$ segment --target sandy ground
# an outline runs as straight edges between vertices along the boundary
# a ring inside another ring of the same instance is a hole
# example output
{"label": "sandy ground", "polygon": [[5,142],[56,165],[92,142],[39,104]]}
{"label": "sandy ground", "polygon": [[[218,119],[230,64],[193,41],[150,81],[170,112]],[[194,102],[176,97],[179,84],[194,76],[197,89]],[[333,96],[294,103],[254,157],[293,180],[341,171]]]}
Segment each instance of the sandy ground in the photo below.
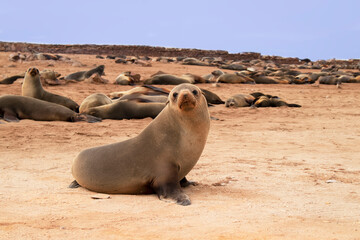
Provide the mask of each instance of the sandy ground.
{"label": "sandy ground", "polygon": [[[303,108],[228,109],[223,105],[210,108],[211,115],[220,119],[212,122],[207,144],[198,163],[188,175],[188,179],[199,182],[199,186],[192,186],[184,190],[192,199],[192,205],[185,207],[161,201],[154,195],[111,195],[110,199],[95,200],[90,197],[95,194],[82,188],[72,189],[66,188],[73,179],[70,171],[73,158],[83,149],[124,140],[137,135],[151,120],[105,120],[100,123],[39,122],[31,120],[23,120],[18,123],[0,123],[0,239],[360,239],[360,100],[360,84],[344,84],[340,90],[334,86],[288,85],[222,85],[216,88],[208,83],[199,86],[215,92],[224,99],[234,94],[260,91],[285,98],[288,102],[301,104]],[[87,55],[66,55],[87,65],[86,67],[72,67],[69,63],[51,62],[54,66],[48,68],[49,61],[14,63],[8,61],[8,53],[0,53],[0,78],[24,71],[32,65],[41,69],[54,69],[64,76],[72,72],[89,69],[95,64],[105,64],[106,78],[112,83],[120,72],[128,70],[142,75],[143,79],[159,70],[175,74],[180,74],[188,72],[201,75],[209,73],[216,68],[174,64],[154,63],[152,67],[115,64],[114,60],[100,59]],[[83,82],[45,88],[49,91],[69,97],[80,103],[88,95],[99,92],[108,93],[113,91],[130,89],[130,86],[119,86],[111,84],[97,85]],[[0,85],[0,94],[21,94],[21,79],[10,85]]]}

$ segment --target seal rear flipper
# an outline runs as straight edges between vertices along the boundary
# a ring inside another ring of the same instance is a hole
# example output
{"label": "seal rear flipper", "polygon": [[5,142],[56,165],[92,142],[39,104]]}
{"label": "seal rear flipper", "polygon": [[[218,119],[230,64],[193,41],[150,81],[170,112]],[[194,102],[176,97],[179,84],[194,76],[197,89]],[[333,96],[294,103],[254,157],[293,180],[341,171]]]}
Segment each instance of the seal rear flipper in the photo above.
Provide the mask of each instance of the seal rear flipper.
{"label": "seal rear flipper", "polygon": [[102,120],[102,119],[91,115],[85,114],[81,113],[83,114],[79,114],[75,116],[72,120],[74,121],[72,122],[85,121],[89,123],[101,122]]}
{"label": "seal rear flipper", "polygon": [[75,180],[71,183],[70,184],[68,187],[69,188],[77,188],[82,186]]}
{"label": "seal rear flipper", "polygon": [[295,104],[287,104],[288,107],[301,107],[301,105]]}
{"label": "seal rear flipper", "polygon": [[7,111],[5,110],[3,115],[3,119],[8,122],[18,122],[20,121],[17,117],[15,113],[11,111]]}

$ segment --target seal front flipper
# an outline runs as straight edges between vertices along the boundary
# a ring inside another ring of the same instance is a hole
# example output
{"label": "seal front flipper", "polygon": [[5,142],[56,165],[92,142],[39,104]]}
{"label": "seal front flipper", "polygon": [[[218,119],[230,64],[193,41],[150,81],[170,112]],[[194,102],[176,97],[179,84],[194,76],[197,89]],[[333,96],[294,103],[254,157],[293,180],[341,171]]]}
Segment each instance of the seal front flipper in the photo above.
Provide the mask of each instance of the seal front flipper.
{"label": "seal front flipper", "polygon": [[67,187],[70,188],[77,188],[82,186],[75,180]]}
{"label": "seal front flipper", "polygon": [[184,188],[185,187],[187,187],[191,185],[195,186],[199,184],[198,183],[193,181],[188,181],[185,176],[181,181],[180,179],[180,186]]}
{"label": "seal front flipper", "polygon": [[18,122],[20,121],[17,117],[15,113],[11,111],[7,111],[5,110],[3,115],[3,119],[8,122]]}
{"label": "seal front flipper", "polygon": [[180,184],[177,179],[178,179],[178,174],[176,165],[172,167],[172,169],[167,169],[166,171],[162,171],[167,173],[166,176],[163,175],[156,178],[154,181],[152,186],[154,190],[157,194],[160,200],[174,202],[180,205],[186,206],[191,204],[191,202],[189,198],[182,190]]}

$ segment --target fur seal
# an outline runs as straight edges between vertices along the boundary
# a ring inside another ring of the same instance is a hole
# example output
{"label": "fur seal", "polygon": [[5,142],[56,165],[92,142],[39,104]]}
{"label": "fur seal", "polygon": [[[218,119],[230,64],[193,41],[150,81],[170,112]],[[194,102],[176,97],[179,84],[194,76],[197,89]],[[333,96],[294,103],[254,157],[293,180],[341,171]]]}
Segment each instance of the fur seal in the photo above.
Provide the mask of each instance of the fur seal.
{"label": "fur seal", "polygon": [[291,107],[301,107],[301,105],[295,104],[289,104],[281,99],[277,97],[269,97],[265,95],[264,95],[254,100],[253,106],[256,107],[284,107],[282,106]]}
{"label": "fur seal", "polygon": [[26,96],[35,98],[50,102],[56,103],[63,106],[67,107],[72,110],[78,112],[79,105],[77,103],[70,99],[59,95],[48,92],[44,90],[41,83],[40,78],[39,70],[36,68],[29,68],[25,74],[24,83],[23,81],[22,90],[22,96]]}
{"label": "fur seal", "polygon": [[150,78],[145,80],[144,83],[145,84],[151,84],[168,85],[176,85],[184,83],[191,83],[189,80],[184,78],[169,74],[160,74],[150,77]]}
{"label": "fur seal", "polygon": [[90,108],[104,105],[112,103],[112,100],[108,97],[105,95],[101,93],[97,93],[90,95],[84,99],[79,108],[79,112],[81,113],[86,111]]}
{"label": "fur seal", "polygon": [[221,75],[217,78],[216,83],[228,83],[232,84],[243,83],[255,83],[253,79],[244,75],[240,73],[230,74],[229,74],[226,73]]}
{"label": "fur seal", "polygon": [[130,71],[126,71],[117,76],[117,78],[115,80],[114,84],[123,85],[133,85],[138,82],[139,82],[141,77],[140,74],[131,75],[131,73]]}
{"label": "fur seal", "polygon": [[256,84],[289,84],[290,82],[288,80],[284,79],[277,79],[274,77],[264,75],[260,73],[258,73],[252,76]]}
{"label": "fur seal", "polygon": [[76,187],[80,185],[92,191],[104,193],[139,194],[156,193],[160,199],[169,199],[181,205],[191,205],[189,197],[182,191],[181,186],[186,186],[190,183],[185,177],[198,161],[205,146],[210,126],[210,118],[206,100],[198,87],[190,84],[181,84],[173,89],[169,96],[169,102],[161,113],[137,136],[121,142],[84,150],[74,159],[72,167],[72,174],[75,180],[69,187]]}
{"label": "fur seal", "polygon": [[16,122],[20,119],[30,119],[38,121],[67,121],[74,122],[78,121],[97,122],[102,120],[95,117],[77,113],[64,106],[57,104],[41,100],[34,98],[23,96],[9,95],[0,96],[0,115],[4,120],[12,122],[12,121]]}
{"label": "fur seal", "polygon": [[183,78],[189,80],[189,82],[193,84],[196,83],[204,83],[206,82],[206,78],[205,80],[202,76],[194,75],[196,74],[187,73],[182,75],[181,74],[181,78]]}
{"label": "fur seal", "polygon": [[104,72],[105,67],[104,65],[100,65],[90,70],[86,71],[81,71],[70,74],[64,77],[65,80],[71,80],[82,81],[88,78],[95,73],[98,73],[100,76],[105,75]]}
{"label": "fur seal", "polygon": [[337,83],[342,83],[335,77],[337,76],[329,75],[327,76],[320,76],[318,79],[320,84],[335,85],[339,84]]}
{"label": "fur seal", "polygon": [[133,100],[126,100],[114,101],[113,103],[96,107],[93,107],[86,110],[83,113],[104,119],[115,119],[119,120],[126,119],[140,119],[149,117],[154,118],[162,111],[166,104],[164,103],[151,102],[145,103],[140,100],[135,99]]}
{"label": "fur seal", "polygon": [[243,107],[247,107],[251,106],[253,102],[255,99],[255,97],[251,95],[247,94],[237,94],[233,96],[226,100],[225,105],[227,107],[236,107],[234,108]]}

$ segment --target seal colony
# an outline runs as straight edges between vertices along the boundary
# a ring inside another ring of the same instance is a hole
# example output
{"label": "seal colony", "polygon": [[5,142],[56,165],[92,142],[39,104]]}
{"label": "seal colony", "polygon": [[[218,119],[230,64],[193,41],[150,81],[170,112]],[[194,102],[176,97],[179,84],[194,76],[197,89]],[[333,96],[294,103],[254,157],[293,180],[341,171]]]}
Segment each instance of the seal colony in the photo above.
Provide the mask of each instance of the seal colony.
{"label": "seal colony", "polygon": [[191,84],[180,84],[170,92],[167,105],[153,121],[137,136],[125,141],[84,150],[73,160],[72,171],[75,181],[68,187],[78,187],[79,185],[92,191],[104,193],[141,194],[156,193],[161,200],[170,200],[182,205],[190,205],[191,201],[187,195],[182,191],[181,187],[191,184],[185,177],[198,161],[205,146],[210,126],[210,118],[206,100],[199,88]]}

